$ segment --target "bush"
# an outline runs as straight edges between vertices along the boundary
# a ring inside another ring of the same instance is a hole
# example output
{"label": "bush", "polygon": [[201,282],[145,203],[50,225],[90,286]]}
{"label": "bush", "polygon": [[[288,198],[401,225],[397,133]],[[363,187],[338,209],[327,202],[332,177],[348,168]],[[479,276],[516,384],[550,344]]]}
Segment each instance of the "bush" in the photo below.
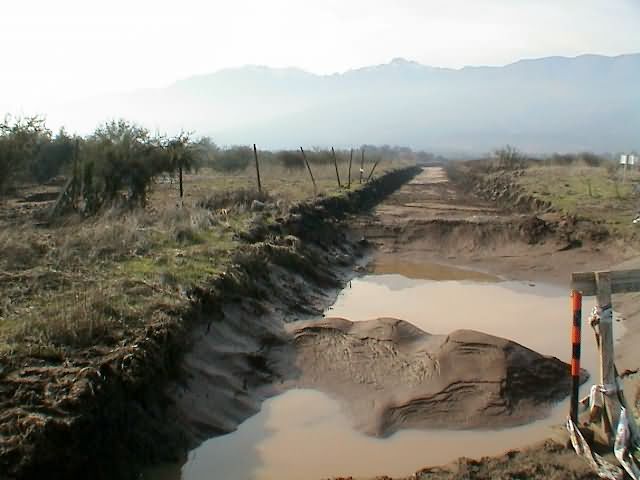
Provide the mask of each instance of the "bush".
{"label": "bush", "polygon": [[282,164],[284,168],[289,169],[305,169],[305,164],[301,152],[297,151],[292,151],[279,151],[274,154],[274,159]]}
{"label": "bush", "polygon": [[31,164],[37,156],[44,145],[48,144],[51,139],[51,132],[45,127],[44,119],[36,116],[32,117],[11,119],[8,115],[0,124],[0,194],[15,186],[15,182],[20,179],[27,179]]}
{"label": "bush", "polygon": [[162,173],[174,173],[180,170],[189,171],[195,167],[197,154],[195,147],[191,144],[189,135],[182,133],[174,138],[168,140],[162,137],[150,137],[148,130],[122,120],[107,123],[97,129],[95,133],[86,141],[83,156],[85,165],[83,175],[85,205],[94,207],[93,212],[103,203],[113,204],[124,198],[129,206],[145,206],[147,194],[154,178]]}
{"label": "bush", "polygon": [[496,168],[503,169],[512,170],[526,167],[526,156],[523,154],[516,148],[510,145],[506,145],[506,146],[495,151],[495,158],[494,165]]}
{"label": "bush", "polygon": [[31,176],[39,183],[45,182],[50,179],[61,173],[64,168],[72,163],[74,152],[74,144],[73,139],[67,136],[63,131],[57,136],[53,142],[43,144],[40,149],[30,167]]}
{"label": "bush", "polygon": [[566,166],[571,165],[578,165],[594,167],[604,165],[606,161],[604,158],[589,152],[584,152],[577,154],[554,154],[550,159],[551,164]]}
{"label": "bush", "polygon": [[245,146],[234,146],[224,150],[218,150],[218,152],[213,155],[213,159],[210,163],[211,167],[222,172],[234,172],[246,169],[253,156],[253,151],[251,147]]}
{"label": "bush", "polygon": [[234,190],[224,190],[214,193],[198,203],[198,207],[214,211],[225,209],[234,208],[245,209],[250,207],[254,200],[262,202],[270,201],[271,197],[265,192],[260,192],[253,188],[242,188]]}

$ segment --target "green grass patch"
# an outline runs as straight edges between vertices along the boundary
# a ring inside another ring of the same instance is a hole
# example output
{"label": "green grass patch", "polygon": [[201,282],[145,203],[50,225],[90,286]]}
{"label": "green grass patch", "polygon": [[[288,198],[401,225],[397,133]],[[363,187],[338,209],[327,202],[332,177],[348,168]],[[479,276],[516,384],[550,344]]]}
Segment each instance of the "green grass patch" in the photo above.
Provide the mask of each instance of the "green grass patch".
{"label": "green grass patch", "polygon": [[575,165],[576,166],[550,166],[525,169],[523,175],[518,177],[518,182],[528,194],[551,203],[553,207],[564,212],[604,223],[613,232],[626,237],[634,234],[637,227],[631,223],[638,209],[640,199],[633,191],[633,183],[640,181],[640,173],[629,170],[623,183],[621,172],[610,168]]}

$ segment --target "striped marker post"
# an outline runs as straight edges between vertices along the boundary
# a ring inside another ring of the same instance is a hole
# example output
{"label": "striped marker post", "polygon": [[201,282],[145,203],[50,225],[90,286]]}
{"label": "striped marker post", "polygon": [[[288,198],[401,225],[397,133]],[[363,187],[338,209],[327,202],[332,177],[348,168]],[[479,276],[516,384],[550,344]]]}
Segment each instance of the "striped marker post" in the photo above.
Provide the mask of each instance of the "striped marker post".
{"label": "striped marker post", "polygon": [[580,367],[581,345],[581,328],[582,306],[582,294],[576,290],[572,290],[571,296],[572,302],[572,329],[571,333],[572,349],[571,371],[572,381],[572,387],[570,409],[570,418],[577,426],[580,379]]}

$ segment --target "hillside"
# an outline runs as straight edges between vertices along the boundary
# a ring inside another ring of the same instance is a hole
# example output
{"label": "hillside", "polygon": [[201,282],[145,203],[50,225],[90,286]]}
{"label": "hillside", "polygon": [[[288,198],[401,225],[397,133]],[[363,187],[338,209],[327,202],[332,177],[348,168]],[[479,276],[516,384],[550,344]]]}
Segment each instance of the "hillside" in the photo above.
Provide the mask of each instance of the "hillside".
{"label": "hillside", "polygon": [[171,131],[182,128],[210,135],[220,144],[257,143],[267,148],[294,147],[298,145],[348,145],[364,143],[399,144],[439,151],[480,152],[509,142],[531,152],[591,150],[596,151],[620,151],[639,147],[640,115],[640,53],[613,57],[585,55],[574,58],[554,57],[520,61],[501,67],[467,67],[457,70],[431,67],[402,59],[395,59],[389,63],[325,76],[316,75],[296,69],[277,69],[255,66],[223,70],[213,74],[188,78],[163,89],[147,90],[93,99],[65,107],[63,112],[50,114],[55,120],[57,115],[73,128],[87,130],[103,119],[122,116],[136,120],[152,128]]}

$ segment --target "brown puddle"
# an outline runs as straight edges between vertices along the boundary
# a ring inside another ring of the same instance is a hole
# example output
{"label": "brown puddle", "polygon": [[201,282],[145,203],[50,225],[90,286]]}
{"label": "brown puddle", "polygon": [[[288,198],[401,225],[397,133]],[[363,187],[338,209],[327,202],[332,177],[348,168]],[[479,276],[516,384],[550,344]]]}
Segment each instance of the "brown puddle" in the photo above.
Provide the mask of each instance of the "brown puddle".
{"label": "brown puddle", "polygon": [[371,269],[372,273],[377,275],[398,274],[411,279],[418,279],[440,281],[451,281],[453,280],[462,281],[466,280],[480,282],[497,282],[501,280],[499,277],[490,274],[436,263],[412,262],[394,257],[390,257],[376,259],[372,264]]}
{"label": "brown puddle", "polygon": [[[191,453],[185,465],[162,468],[146,473],[144,478],[167,480],[251,479],[262,480],[317,479],[338,476],[370,477],[384,474],[394,476],[408,475],[425,466],[447,463],[460,456],[476,457],[498,454],[506,450],[522,447],[547,437],[552,427],[565,421],[567,407],[563,403],[553,409],[548,418],[522,427],[491,431],[404,430],[384,439],[368,437],[352,428],[350,419],[343,414],[340,404],[321,392],[310,390],[292,390],[264,402],[261,412],[241,424],[236,432],[209,440]],[[507,282],[458,278],[445,281],[418,280],[395,274],[385,275],[370,275],[354,280],[339,296],[325,315],[343,317],[356,321],[386,316],[404,319],[431,333],[447,333],[460,328],[474,329],[512,339],[544,354],[554,355],[566,362],[570,356],[569,338],[570,318],[568,290],[548,285]],[[583,342],[583,366],[597,375],[595,344],[592,333],[585,327]],[[464,270],[428,266],[420,272],[431,272],[440,279],[453,275],[473,275]],[[584,305],[584,311],[588,312],[592,305]]]}

